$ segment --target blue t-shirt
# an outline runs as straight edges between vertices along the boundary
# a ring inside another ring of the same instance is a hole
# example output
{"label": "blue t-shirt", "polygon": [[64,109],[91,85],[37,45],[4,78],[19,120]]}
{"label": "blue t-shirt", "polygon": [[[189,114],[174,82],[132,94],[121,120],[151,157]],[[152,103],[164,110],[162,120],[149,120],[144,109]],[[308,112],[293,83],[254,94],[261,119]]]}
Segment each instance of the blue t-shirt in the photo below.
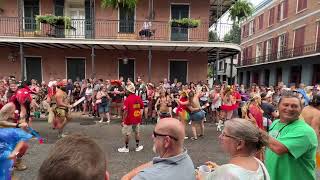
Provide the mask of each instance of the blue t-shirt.
{"label": "blue t-shirt", "polygon": [[168,158],[164,158],[156,157],[153,160],[153,166],[152,166],[141,171],[132,179],[134,180],[145,180],[149,179],[156,180],[189,180],[195,180],[195,171],[193,163],[191,159],[187,153],[187,151],[184,151],[184,152],[176,156]]}
{"label": "blue t-shirt", "polygon": [[16,128],[0,128],[0,180],[10,180],[11,178],[11,174],[13,163],[12,159],[11,161],[8,157],[15,148],[18,143],[22,141],[27,141],[33,136],[20,129]]}

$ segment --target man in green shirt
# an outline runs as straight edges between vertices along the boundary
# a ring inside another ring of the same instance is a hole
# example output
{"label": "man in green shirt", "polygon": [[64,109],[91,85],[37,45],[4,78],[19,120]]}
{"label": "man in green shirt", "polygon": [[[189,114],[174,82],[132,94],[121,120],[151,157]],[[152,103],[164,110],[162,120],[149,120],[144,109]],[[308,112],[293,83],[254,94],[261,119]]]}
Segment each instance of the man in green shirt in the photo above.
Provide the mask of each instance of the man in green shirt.
{"label": "man in green shirt", "polygon": [[288,93],[281,96],[279,104],[279,111],[280,119],[274,121],[270,127],[269,134],[261,131],[264,135],[269,136],[268,147],[266,151],[265,163],[271,178],[271,180],[312,180],[316,179],[315,168],[316,149],[318,144],[316,135],[313,129],[302,120],[298,118],[302,110],[302,105],[299,97],[292,94]]}

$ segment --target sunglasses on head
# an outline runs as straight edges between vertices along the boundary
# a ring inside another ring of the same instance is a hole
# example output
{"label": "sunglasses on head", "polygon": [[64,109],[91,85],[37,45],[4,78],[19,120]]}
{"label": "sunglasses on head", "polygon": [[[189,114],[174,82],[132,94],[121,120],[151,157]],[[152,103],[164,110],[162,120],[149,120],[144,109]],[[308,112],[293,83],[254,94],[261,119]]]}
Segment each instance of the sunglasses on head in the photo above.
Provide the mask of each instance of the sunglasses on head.
{"label": "sunglasses on head", "polygon": [[170,135],[160,134],[154,131],[153,130],[153,135],[156,139],[157,136],[163,136],[163,137],[167,136],[176,141],[178,141],[178,139]]}

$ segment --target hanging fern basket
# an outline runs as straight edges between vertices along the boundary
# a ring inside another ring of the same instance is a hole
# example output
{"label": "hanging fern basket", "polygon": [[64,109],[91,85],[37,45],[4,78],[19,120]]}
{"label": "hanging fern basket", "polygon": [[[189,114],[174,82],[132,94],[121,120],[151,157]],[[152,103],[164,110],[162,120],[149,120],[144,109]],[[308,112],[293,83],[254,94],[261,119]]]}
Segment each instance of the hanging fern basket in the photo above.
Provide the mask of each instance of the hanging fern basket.
{"label": "hanging fern basket", "polygon": [[199,26],[200,24],[200,20],[187,18],[182,18],[184,19],[175,19],[170,21],[171,27],[175,27],[188,28],[195,28]]}
{"label": "hanging fern basket", "polygon": [[40,15],[36,16],[36,22],[37,30],[41,29],[40,28],[40,23],[47,24],[49,24],[53,26],[64,26],[65,29],[72,29],[71,22],[71,18],[66,16],[62,16],[46,15]]}
{"label": "hanging fern basket", "polygon": [[123,7],[129,9],[129,10],[133,10],[136,6],[138,2],[138,0],[101,0],[101,7],[106,8],[106,7],[110,7],[114,9],[118,9],[119,7]]}

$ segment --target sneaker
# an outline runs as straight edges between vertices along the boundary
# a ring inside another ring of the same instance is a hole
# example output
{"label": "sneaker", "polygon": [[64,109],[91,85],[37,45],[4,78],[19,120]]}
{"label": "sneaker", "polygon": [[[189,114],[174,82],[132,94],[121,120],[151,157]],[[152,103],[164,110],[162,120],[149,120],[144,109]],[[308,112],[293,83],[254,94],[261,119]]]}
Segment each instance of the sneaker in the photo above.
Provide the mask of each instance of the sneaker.
{"label": "sneaker", "polygon": [[137,147],[136,147],[135,151],[138,152],[142,150],[143,148],[143,146],[141,145]]}
{"label": "sneaker", "polygon": [[105,123],[109,123],[108,124],[112,121],[109,120]]}
{"label": "sneaker", "polygon": [[128,153],[129,151],[129,149],[125,147],[121,147],[123,148],[118,148],[118,152],[124,153]]}
{"label": "sneaker", "polygon": [[184,137],[185,141],[186,140],[190,138],[187,136]]}

